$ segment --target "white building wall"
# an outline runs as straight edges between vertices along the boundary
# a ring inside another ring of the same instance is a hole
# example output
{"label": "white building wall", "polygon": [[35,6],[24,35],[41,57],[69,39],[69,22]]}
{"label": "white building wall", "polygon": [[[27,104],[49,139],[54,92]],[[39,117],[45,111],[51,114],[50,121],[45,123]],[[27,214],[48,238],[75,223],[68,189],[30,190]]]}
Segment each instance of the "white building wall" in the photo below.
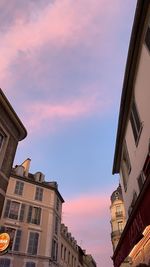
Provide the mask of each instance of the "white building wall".
{"label": "white building wall", "polygon": [[[126,133],[126,137],[125,137],[131,164],[131,172],[129,176],[126,193],[121,179],[121,183],[125,205],[126,212],[126,216],[128,216],[127,212],[131,203],[133,197],[133,193],[135,190],[138,195],[139,193],[139,189],[137,179],[143,167],[148,151],[150,136],[150,119],[149,115],[150,97],[150,54],[145,44],[143,44],[136,78],[134,92],[135,100],[141,121],[143,126],[139,142],[137,147],[135,143],[131,126],[130,122],[129,120]],[[120,175],[121,177],[121,172]]]}

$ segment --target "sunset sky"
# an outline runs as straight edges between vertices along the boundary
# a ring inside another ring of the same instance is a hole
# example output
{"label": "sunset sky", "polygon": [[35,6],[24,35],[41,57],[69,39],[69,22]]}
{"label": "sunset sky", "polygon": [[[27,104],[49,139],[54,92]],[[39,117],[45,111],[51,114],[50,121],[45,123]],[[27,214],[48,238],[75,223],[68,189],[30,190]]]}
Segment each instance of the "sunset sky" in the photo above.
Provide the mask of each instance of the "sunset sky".
{"label": "sunset sky", "polygon": [[57,181],[59,186],[59,190],[65,201],[63,212],[63,221],[68,227],[80,246],[93,256],[97,263],[97,267],[113,267],[111,259],[112,251],[110,239],[110,195],[118,185],[118,176],[112,176],[112,167],[117,127],[119,106],[128,48],[136,4],[135,0],[37,0],[0,0],[0,86],[28,131],[28,135],[24,141],[20,142],[18,148],[14,164],[21,164],[27,157],[31,158],[31,172],[41,171],[45,174],[46,180]]}

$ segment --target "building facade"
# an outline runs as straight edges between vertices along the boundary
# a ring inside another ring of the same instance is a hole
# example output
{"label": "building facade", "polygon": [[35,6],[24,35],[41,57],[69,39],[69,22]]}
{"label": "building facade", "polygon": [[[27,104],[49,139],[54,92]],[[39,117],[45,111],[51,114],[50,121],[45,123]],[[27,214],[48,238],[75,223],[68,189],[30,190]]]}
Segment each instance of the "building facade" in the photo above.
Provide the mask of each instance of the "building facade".
{"label": "building facade", "polygon": [[12,171],[7,189],[4,205],[0,222],[0,234],[5,232],[9,234],[11,238],[11,244],[6,254],[0,256],[0,266],[5,267],[14,267],[12,266],[22,267],[96,267],[96,264],[91,255],[88,255],[78,246],[76,241],[68,231],[68,229],[65,225],[61,223],[62,209],[62,205],[64,201],[58,190],[58,186],[56,182],[46,182],[44,176],[41,172],[37,172],[34,174],[30,173],[30,164],[31,160],[29,158],[20,165],[15,166]]}
{"label": "building facade", "polygon": [[125,225],[126,223],[125,211],[123,199],[122,194],[121,186],[119,184],[119,187],[112,193],[111,198],[111,204],[110,208],[111,218],[110,224],[111,222],[111,238],[113,249],[114,252],[118,243],[122,233]]}
{"label": "building facade", "polygon": [[150,260],[150,214],[149,210],[150,204],[150,124],[149,117],[150,107],[149,103],[150,97],[150,19],[150,0],[138,0],[135,15],[132,31],[128,54],[125,73],[121,100],[118,127],[113,167],[113,174],[119,173],[120,177],[120,181],[125,207],[127,222],[113,256],[114,266],[119,267],[126,257],[130,256],[132,260],[132,266],[136,266],[139,262],[148,263]]}
{"label": "building facade", "polygon": [[45,182],[44,175],[40,172],[33,174],[29,173],[30,159],[28,159],[22,164],[14,168],[11,175],[8,186],[2,216],[0,222],[1,226],[1,230],[9,233],[12,239],[12,243],[8,253],[0,257],[0,265],[7,267],[15,266],[20,267],[39,267],[58,266],[60,254],[58,247],[60,240],[60,231],[62,208],[62,204],[64,201],[59,192],[58,187],[56,182]]}
{"label": "building facade", "polygon": [[25,128],[10,104],[8,100],[1,89],[0,90],[0,217],[4,203],[5,195],[9,179],[12,166],[16,151],[19,140],[20,141],[26,137],[27,133]]}
{"label": "building facade", "polygon": [[91,255],[87,254],[86,253],[77,243],[77,242],[68,230],[68,227],[63,224],[61,224],[61,240],[60,247],[61,245],[61,250],[60,267],[95,267],[97,266],[95,261]]}

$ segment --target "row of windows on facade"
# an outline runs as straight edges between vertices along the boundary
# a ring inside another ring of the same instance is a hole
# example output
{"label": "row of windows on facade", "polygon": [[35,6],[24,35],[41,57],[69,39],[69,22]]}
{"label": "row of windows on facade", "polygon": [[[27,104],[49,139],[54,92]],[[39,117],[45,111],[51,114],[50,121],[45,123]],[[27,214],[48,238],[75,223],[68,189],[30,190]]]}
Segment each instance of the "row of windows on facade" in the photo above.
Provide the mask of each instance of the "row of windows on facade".
{"label": "row of windows on facade", "polygon": [[[130,120],[134,138],[136,146],[137,146],[141,135],[142,129],[142,123],[140,119],[139,112],[138,112],[136,104],[134,99],[132,105],[130,117]],[[129,154],[126,141],[124,143],[122,158],[122,163],[121,167],[123,182],[124,188],[126,192],[127,189],[127,185],[132,166],[131,165]],[[142,169],[137,179],[138,184],[139,188],[139,190],[140,192],[148,175],[150,168],[150,159],[149,152],[148,150],[148,154],[143,167],[143,170]],[[137,197],[137,194],[134,190],[133,194],[133,198],[132,205],[133,206]],[[130,216],[132,206],[130,207],[128,212]],[[148,32],[150,32],[150,29],[148,29]],[[146,164],[146,167],[144,167],[145,166]]]}
{"label": "row of windows on facade", "polygon": [[[20,246],[21,242],[22,232],[20,229],[16,229],[8,227],[7,230],[9,232],[11,239],[11,243],[9,249],[9,251],[14,251],[19,252],[20,250]],[[37,255],[38,253],[39,235],[39,233],[37,232],[29,232],[29,236],[28,240],[27,251],[26,250],[27,255]],[[58,244],[53,238],[52,243],[52,247],[51,256],[52,260],[53,260],[57,261],[58,249]],[[26,263],[29,264],[29,262]],[[6,262],[8,262],[7,260]],[[0,266],[1,267],[1,264]]]}
{"label": "row of windows on facade", "polygon": [[73,255],[70,254],[72,253],[68,250],[67,252],[66,246],[65,248],[63,244],[61,244],[61,259],[65,262],[69,264],[71,264],[72,267],[76,267],[76,257]]}
{"label": "row of windows on facade", "polygon": [[[10,267],[11,265],[11,260],[7,258],[1,258],[0,261],[0,267]],[[34,262],[26,262],[25,267],[36,267],[36,263]]]}
{"label": "row of windows on facade", "polygon": [[[23,195],[24,183],[25,182],[20,181],[16,181],[16,185],[15,187],[14,194],[21,195],[19,196]],[[35,200],[42,201],[43,197],[44,190],[42,190],[44,189],[40,187],[36,187],[35,198]],[[59,200],[57,196],[56,203],[56,209],[58,212],[59,208]]]}
{"label": "row of windows on facade", "polygon": [[[130,121],[136,146],[138,146],[138,144],[142,130],[142,124],[137,107],[135,101],[136,100],[133,100],[131,110],[130,117]],[[125,141],[124,146],[122,158],[122,170],[123,180],[125,191],[127,190],[127,185],[128,177],[131,171],[131,165],[129,155],[127,148],[126,142]],[[150,27],[148,26],[145,37],[145,43],[150,53]],[[142,186],[144,181],[144,177],[139,176],[138,182],[139,186],[140,191]]]}
{"label": "row of windows on facade", "polygon": [[[9,200],[11,199],[7,199],[5,208],[3,217],[5,218],[9,218],[14,220],[25,221],[28,223],[37,224],[35,225],[40,225],[41,220],[42,210],[40,207],[36,207],[29,205],[30,206],[23,204],[25,203],[21,203],[14,201]],[[59,219],[56,215],[55,217],[55,225],[54,232],[57,236],[58,233],[59,227]],[[27,219],[26,216],[26,209],[27,211]]]}
{"label": "row of windows on facade", "polygon": [[[142,129],[142,125],[136,105],[135,101],[133,101],[132,106],[130,120],[132,128],[133,134],[135,140],[135,144],[138,145],[138,144]],[[126,192],[127,186],[128,177],[131,171],[131,164],[129,155],[126,142],[125,140],[124,145],[122,159],[122,171],[124,186]]]}
{"label": "row of windows on facade", "polygon": [[[22,195],[23,194],[24,184],[24,183],[20,181],[16,181],[16,184],[14,193],[18,195]],[[36,187],[35,197],[35,201],[36,200],[42,201],[43,197],[43,188],[39,187]]]}

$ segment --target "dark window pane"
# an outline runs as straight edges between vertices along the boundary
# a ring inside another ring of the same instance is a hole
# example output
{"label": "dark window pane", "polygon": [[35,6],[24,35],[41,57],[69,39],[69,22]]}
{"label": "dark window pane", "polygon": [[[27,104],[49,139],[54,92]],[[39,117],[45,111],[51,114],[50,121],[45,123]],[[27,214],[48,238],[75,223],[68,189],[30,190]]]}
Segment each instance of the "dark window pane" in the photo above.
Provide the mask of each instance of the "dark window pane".
{"label": "dark window pane", "polygon": [[0,132],[0,149],[1,149],[4,137]]}
{"label": "dark window pane", "polygon": [[136,128],[135,121],[134,120],[134,116],[132,112],[131,113],[130,119],[132,128],[135,141],[136,142],[138,138],[138,134]]}
{"label": "dark window pane", "polygon": [[25,208],[25,204],[22,204],[21,207],[20,215],[19,220],[22,221],[24,220]]}
{"label": "dark window pane", "polygon": [[22,195],[23,191],[24,183],[20,181],[16,181],[16,183],[15,192],[13,193],[20,195]]}
{"label": "dark window pane", "polygon": [[131,123],[133,134],[135,141],[136,145],[137,143],[138,142],[142,127],[142,126],[139,115],[137,109],[135,101],[133,101],[132,106],[130,117],[130,121]]}
{"label": "dark window pane", "polygon": [[14,247],[13,251],[14,250],[15,251],[19,251],[19,247],[21,239],[21,230],[17,230],[16,235]]}
{"label": "dark window pane", "polygon": [[36,264],[33,262],[27,262],[26,265],[26,267],[36,267]]}
{"label": "dark window pane", "polygon": [[39,234],[35,232],[30,232],[30,234],[28,246],[28,253],[34,255],[38,254],[37,253],[38,243]]}
{"label": "dark window pane", "polygon": [[8,217],[9,212],[10,208],[10,205],[11,201],[9,200],[7,200],[5,208],[4,216],[5,218]]}
{"label": "dark window pane", "polygon": [[42,201],[43,195],[43,188],[37,187],[36,188],[35,200],[37,200]]}
{"label": "dark window pane", "polygon": [[145,42],[150,52],[150,28],[149,26],[146,33]]}
{"label": "dark window pane", "polygon": [[0,259],[0,267],[10,267],[10,259],[5,258],[1,258],[3,259]]}

